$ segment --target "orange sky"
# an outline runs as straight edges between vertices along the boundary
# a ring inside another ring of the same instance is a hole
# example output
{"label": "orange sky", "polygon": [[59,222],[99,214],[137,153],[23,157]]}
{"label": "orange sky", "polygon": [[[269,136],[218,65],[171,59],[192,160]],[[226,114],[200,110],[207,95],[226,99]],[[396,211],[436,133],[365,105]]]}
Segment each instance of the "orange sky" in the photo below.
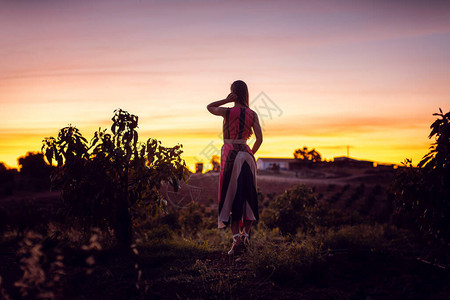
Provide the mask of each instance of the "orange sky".
{"label": "orange sky", "polygon": [[[257,156],[291,157],[294,149],[305,146],[316,149],[327,159],[346,154],[346,147],[350,145],[350,157],[397,163],[411,157],[416,164],[427,151],[429,128],[438,109],[449,110],[450,68],[450,1],[409,1],[405,4],[380,1],[325,1],[312,4],[308,1],[136,1],[4,1],[0,3],[0,145],[0,160],[11,166],[17,166],[16,159],[29,151],[39,151],[43,137],[57,134],[58,130],[70,123],[76,125],[88,139],[99,126],[109,127],[114,109],[121,108],[140,117],[140,138],[156,137],[169,147],[179,143],[184,144],[185,158],[191,168],[196,161],[208,162],[213,149],[220,149],[221,119],[207,113],[205,106],[210,102],[226,97],[231,83],[238,78],[246,81],[250,90],[251,106],[259,111],[264,121],[264,142]],[[263,106],[265,100],[274,108],[271,117]]]}

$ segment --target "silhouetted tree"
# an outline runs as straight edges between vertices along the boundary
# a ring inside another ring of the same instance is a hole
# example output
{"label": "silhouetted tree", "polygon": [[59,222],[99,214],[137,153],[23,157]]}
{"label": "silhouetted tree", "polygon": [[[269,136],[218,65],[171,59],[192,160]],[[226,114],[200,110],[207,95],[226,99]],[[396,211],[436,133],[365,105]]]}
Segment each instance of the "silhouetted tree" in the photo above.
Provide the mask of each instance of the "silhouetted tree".
{"label": "silhouetted tree", "polygon": [[25,176],[36,177],[49,176],[51,171],[51,166],[47,165],[44,159],[44,154],[37,152],[27,152],[25,156],[18,158],[18,163],[20,170],[20,174]]}
{"label": "silhouetted tree", "polygon": [[52,170],[52,166],[46,164],[43,153],[33,152],[27,152],[26,155],[18,158],[18,163],[20,170],[20,188],[27,190],[39,190],[48,189],[50,186],[50,177]]}
{"label": "silhouetted tree", "polygon": [[61,129],[57,138],[45,138],[43,148],[45,155],[50,165],[54,159],[58,164],[56,175],[53,179],[53,183],[62,188],[62,196],[67,215],[86,227],[92,226],[113,227],[119,246],[129,246],[132,242],[132,218],[144,218],[155,209],[165,205],[165,201],[159,191],[163,181],[170,183],[177,192],[179,179],[186,181],[189,175],[185,162],[181,158],[181,144],[174,147],[163,147],[160,141],[149,139],[144,143],[138,143],[138,117],[118,108],[112,119],[113,123],[111,128],[112,134],[100,129],[95,133],[89,144],[76,127],[70,126]]}
{"label": "silhouetted tree", "polygon": [[212,166],[212,172],[220,172],[220,159],[218,155],[213,155],[210,162]]}
{"label": "silhouetted tree", "polygon": [[439,117],[430,127],[431,131],[429,138],[435,137],[435,143],[433,143],[428,154],[426,154],[416,168],[412,166],[412,161],[408,158],[404,164],[408,167],[401,170],[394,181],[393,188],[395,195],[397,209],[400,215],[404,215],[408,216],[418,229],[422,232],[445,243],[450,243],[450,130],[450,112],[444,114],[440,108],[440,113],[432,114]]}
{"label": "silhouetted tree", "polygon": [[204,164],[201,162],[199,162],[195,164],[195,172],[197,173],[201,173],[203,172],[203,168]]}
{"label": "silhouetted tree", "polygon": [[310,150],[305,146],[302,148],[296,149],[294,152],[294,158],[300,161],[305,162],[319,162],[323,159],[322,158],[319,152],[314,149]]}
{"label": "silhouetted tree", "polygon": [[0,162],[0,196],[7,196],[12,194],[14,189],[14,176],[17,171],[16,169],[11,169],[6,166],[7,165],[2,162]]}

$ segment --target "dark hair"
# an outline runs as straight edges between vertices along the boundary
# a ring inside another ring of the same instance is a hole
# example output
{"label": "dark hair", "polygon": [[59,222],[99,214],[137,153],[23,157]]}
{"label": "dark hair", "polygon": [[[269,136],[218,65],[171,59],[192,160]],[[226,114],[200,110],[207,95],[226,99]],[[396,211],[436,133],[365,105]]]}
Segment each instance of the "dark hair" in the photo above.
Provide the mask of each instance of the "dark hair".
{"label": "dark hair", "polygon": [[231,87],[231,91],[236,94],[237,98],[237,102],[244,106],[249,107],[249,95],[247,86],[245,82],[241,80],[237,80],[232,83]]}

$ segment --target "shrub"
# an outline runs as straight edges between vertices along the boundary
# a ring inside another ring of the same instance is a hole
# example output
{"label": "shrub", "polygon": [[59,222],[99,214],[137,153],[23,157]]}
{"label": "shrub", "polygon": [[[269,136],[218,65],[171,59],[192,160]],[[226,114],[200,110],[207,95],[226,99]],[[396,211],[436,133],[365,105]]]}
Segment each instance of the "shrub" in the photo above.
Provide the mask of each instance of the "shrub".
{"label": "shrub", "polygon": [[373,225],[362,224],[354,226],[344,226],[336,231],[332,230],[328,230],[321,238],[324,249],[350,249],[354,250],[363,249],[370,249],[375,248],[380,245],[383,239],[384,233],[384,227],[380,225]]}
{"label": "shrub", "polygon": [[405,216],[405,221],[427,236],[440,241],[444,244],[450,243],[450,133],[450,112],[443,114],[441,109],[439,113],[433,115],[440,116],[431,126],[431,131],[429,138],[435,137],[435,143],[433,143],[428,154],[426,154],[416,168],[412,166],[412,161],[407,159],[404,164],[406,167],[399,171],[392,187],[395,197],[395,205],[399,216]]}
{"label": "shrub", "polygon": [[331,196],[328,200],[328,202],[333,203],[335,203],[339,201],[340,199],[350,187],[349,183],[348,185],[347,183],[342,189],[341,191],[337,192]]}
{"label": "shrub", "polygon": [[298,228],[302,228],[305,232],[313,229],[316,223],[317,198],[310,188],[304,185],[298,185],[280,195],[274,201],[270,203],[269,208],[263,211],[262,218],[263,222],[270,228],[278,227],[283,234],[295,234]]}
{"label": "shrub", "polygon": [[165,224],[162,225],[154,228],[150,230],[146,233],[146,237],[147,239],[152,241],[159,240],[168,240],[172,239],[173,235],[173,232],[169,226]]}
{"label": "shrub", "polygon": [[[170,227],[173,230],[177,230],[181,229],[180,218],[180,214],[178,209],[173,207],[169,207],[166,212],[162,212],[160,218],[156,221],[160,224],[166,225]],[[155,226],[158,224],[153,224],[151,225]]]}
{"label": "shrub", "polygon": [[64,269],[63,256],[58,248],[47,249],[45,240],[43,236],[29,230],[25,235],[24,239],[20,244],[17,254],[21,264],[20,268],[23,272],[23,276],[14,284],[19,290],[22,299],[52,299],[59,298],[62,292],[61,280],[65,273]]}
{"label": "shrub", "polygon": [[326,203],[322,203],[318,206],[317,213],[317,225],[321,227],[332,228],[337,228],[343,225],[354,225],[363,223],[368,221],[368,219],[363,217],[356,211],[346,212],[342,210],[330,208],[330,206]]}
{"label": "shrub", "polygon": [[181,223],[185,233],[195,234],[202,228],[204,216],[202,210],[203,209],[205,208],[199,205],[201,204],[196,203],[192,203],[189,205],[184,209],[180,212],[180,223]]}
{"label": "shrub", "polygon": [[178,145],[172,148],[162,146],[160,142],[154,139],[149,139],[144,143],[138,144],[138,117],[120,109],[115,111],[110,134],[103,130],[97,131],[89,144],[76,127],[70,126],[61,129],[57,138],[44,138],[43,152],[50,165],[54,159],[58,166],[52,183],[62,189],[62,197],[66,215],[74,223],[88,229],[92,226],[103,228],[112,227],[119,245],[127,247],[131,245],[133,238],[132,219],[140,218],[144,219],[160,206],[164,206],[165,202],[159,191],[163,181],[169,182],[177,192],[180,179],[186,181],[189,174],[185,163],[181,158],[182,146]]}

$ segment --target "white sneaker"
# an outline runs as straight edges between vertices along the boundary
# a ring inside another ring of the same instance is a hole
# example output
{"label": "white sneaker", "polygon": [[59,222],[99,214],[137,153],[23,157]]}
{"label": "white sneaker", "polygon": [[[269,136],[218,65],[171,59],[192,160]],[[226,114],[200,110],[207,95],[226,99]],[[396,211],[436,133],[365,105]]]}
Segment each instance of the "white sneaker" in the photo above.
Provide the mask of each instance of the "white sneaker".
{"label": "white sneaker", "polygon": [[236,253],[237,250],[241,244],[241,240],[240,238],[241,234],[238,233],[233,235],[233,243],[231,248],[228,252],[228,255],[232,255]]}

